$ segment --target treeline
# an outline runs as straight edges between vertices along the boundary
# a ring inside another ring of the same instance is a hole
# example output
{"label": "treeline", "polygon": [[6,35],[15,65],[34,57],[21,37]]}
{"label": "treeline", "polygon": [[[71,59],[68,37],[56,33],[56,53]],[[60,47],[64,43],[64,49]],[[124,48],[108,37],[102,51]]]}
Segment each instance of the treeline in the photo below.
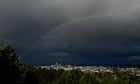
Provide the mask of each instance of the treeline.
{"label": "treeline", "polygon": [[30,65],[21,64],[20,61],[20,57],[16,55],[15,51],[14,50],[11,46],[7,45],[0,47],[0,80],[1,84],[140,84],[140,78],[133,75],[128,72],[120,72],[116,71],[115,73],[95,73],[83,72],[77,69],[66,71],[62,69],[57,70],[53,69],[54,68],[48,70],[44,68],[35,67]]}

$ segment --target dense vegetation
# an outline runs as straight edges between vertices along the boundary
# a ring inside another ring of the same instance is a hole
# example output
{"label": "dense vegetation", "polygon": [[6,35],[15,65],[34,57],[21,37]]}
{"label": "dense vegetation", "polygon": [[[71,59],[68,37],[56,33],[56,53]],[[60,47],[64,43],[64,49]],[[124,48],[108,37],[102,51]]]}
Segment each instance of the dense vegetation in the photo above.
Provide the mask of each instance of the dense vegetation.
{"label": "dense vegetation", "polygon": [[140,84],[140,78],[133,75],[128,72],[119,72],[117,71],[113,73],[95,73],[83,72],[77,69],[66,71],[62,69],[57,70],[53,69],[54,68],[48,70],[46,69],[36,67],[29,65],[21,64],[20,61],[19,57],[16,54],[14,50],[11,46],[7,45],[0,47],[0,82],[6,84]]}

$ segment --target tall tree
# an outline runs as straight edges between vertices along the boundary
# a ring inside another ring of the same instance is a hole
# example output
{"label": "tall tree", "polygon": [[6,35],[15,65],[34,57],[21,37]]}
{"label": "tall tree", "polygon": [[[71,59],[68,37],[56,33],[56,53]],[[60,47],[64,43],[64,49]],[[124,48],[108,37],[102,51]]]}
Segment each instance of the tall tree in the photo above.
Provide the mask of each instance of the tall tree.
{"label": "tall tree", "polygon": [[10,84],[8,83],[15,84],[16,84],[19,74],[19,58],[16,54],[13,48],[9,45],[5,45],[1,47],[0,48],[0,68],[1,66],[0,73],[0,78],[1,82],[7,83]]}

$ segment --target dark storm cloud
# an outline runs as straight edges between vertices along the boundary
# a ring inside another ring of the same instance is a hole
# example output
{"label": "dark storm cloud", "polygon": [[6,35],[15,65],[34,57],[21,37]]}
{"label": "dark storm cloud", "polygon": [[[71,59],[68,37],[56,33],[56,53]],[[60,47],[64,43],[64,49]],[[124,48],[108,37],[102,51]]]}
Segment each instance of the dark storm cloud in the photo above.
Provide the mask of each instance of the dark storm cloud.
{"label": "dark storm cloud", "polygon": [[[117,62],[123,59],[123,61],[126,60],[126,64],[129,61],[139,59],[140,46],[139,41],[140,37],[139,20],[140,22],[139,16],[140,12],[139,7],[140,1],[138,0],[79,0],[49,0],[31,1],[33,0],[28,1],[6,0],[2,0],[0,3],[0,44],[9,43],[15,46],[18,51],[23,53],[23,61],[27,63],[28,62],[36,64],[37,59],[40,63],[52,63],[57,61],[67,63],[75,62],[80,63],[92,63],[93,60],[96,63],[100,61],[101,62],[107,63],[109,59]],[[80,19],[84,17],[86,19]],[[112,60],[116,58],[118,60]]]}
{"label": "dark storm cloud", "polygon": [[11,1],[5,0],[7,1],[0,1],[1,6],[0,11],[1,11],[0,18],[1,18],[0,23],[1,21],[0,28],[0,36],[1,40],[5,42],[5,43],[9,43],[16,46],[20,46],[21,48],[25,48],[25,49],[35,43],[39,40],[40,40],[43,35],[47,33],[50,29],[57,26],[62,23],[63,23],[64,19],[65,20],[67,19],[64,17],[68,16],[60,9],[59,8],[59,13],[57,7],[53,7],[53,6],[46,2],[46,4],[43,4],[43,1]]}
{"label": "dark storm cloud", "polygon": [[[137,20],[133,20],[122,17],[110,16],[97,16],[99,17],[95,17],[83,19],[80,20],[67,25],[65,25],[48,33],[46,37],[44,37],[40,44],[36,47],[31,49],[31,51],[35,49],[35,50],[40,51],[37,49],[41,49],[40,52],[45,52],[48,57],[52,57],[52,58],[57,56],[57,58],[55,61],[59,61],[58,59],[68,60],[70,60],[66,58],[73,57],[70,59],[74,58],[72,59],[80,62],[78,63],[83,63],[88,61],[90,63],[96,63],[98,59],[98,63],[110,63],[114,62],[125,63],[136,61],[132,63],[139,63],[140,47],[140,31],[139,27],[140,27],[139,23]],[[75,58],[79,58],[80,59],[75,59]]]}

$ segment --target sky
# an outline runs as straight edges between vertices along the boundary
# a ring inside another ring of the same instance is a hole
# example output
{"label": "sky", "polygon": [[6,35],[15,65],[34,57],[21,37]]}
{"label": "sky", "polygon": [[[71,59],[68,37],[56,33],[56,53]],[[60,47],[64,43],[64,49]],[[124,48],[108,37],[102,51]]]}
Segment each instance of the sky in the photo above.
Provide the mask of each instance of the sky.
{"label": "sky", "polygon": [[57,63],[66,64],[78,64],[82,65],[95,64],[140,64],[140,0],[30,0],[26,1],[16,0],[1,0],[0,3],[0,45],[9,44],[14,47],[15,51],[16,51],[17,55],[21,56],[21,62],[27,64],[40,65],[44,65]]}

